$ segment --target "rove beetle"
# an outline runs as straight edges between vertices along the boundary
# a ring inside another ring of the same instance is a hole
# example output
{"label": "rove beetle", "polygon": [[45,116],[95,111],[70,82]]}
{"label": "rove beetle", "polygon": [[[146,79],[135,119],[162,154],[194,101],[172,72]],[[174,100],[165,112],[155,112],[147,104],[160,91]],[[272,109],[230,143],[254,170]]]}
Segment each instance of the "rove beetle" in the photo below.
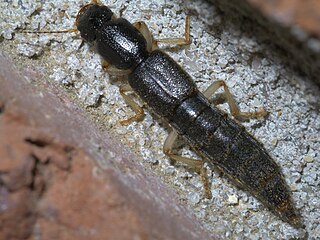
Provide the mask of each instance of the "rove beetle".
{"label": "rove beetle", "polygon": [[[130,95],[133,90],[153,111],[173,128],[164,144],[164,152],[170,159],[186,164],[199,172],[204,183],[207,198],[211,196],[208,180],[204,166],[204,162],[216,166],[232,180],[237,186],[248,191],[283,220],[297,228],[303,227],[301,216],[294,206],[290,192],[280,168],[257,140],[246,131],[242,125],[214,106],[208,100],[220,87],[224,87],[224,93],[232,115],[239,118],[263,117],[268,113],[263,109],[252,113],[240,111],[234,99],[224,81],[215,81],[203,94],[199,91],[190,76],[171,57],[158,49],[157,42],[173,43],[179,45],[186,45],[190,43],[189,30],[190,25],[189,18],[186,19],[186,32],[184,38],[170,38],[155,40],[144,22],[137,22],[132,24],[123,18],[117,18],[108,7],[95,0],[81,8],[77,15],[75,24],[77,29],[56,32],[70,32],[79,31],[83,39],[94,46],[103,59],[103,66],[110,74],[127,76],[127,83],[120,87],[120,92],[126,102],[134,111],[135,115],[119,123],[126,125],[144,118],[144,110],[134,100]],[[182,137],[204,160],[199,160],[183,157],[173,153],[173,146],[178,136]]]}

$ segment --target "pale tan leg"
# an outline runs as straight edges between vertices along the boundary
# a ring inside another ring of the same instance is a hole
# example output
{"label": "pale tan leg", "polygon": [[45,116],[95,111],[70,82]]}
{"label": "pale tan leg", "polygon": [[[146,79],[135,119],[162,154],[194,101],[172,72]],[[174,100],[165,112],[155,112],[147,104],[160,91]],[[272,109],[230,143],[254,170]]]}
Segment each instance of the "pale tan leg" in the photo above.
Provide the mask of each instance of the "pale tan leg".
{"label": "pale tan leg", "polygon": [[204,161],[202,160],[198,160],[190,158],[180,156],[173,153],[172,154],[172,150],[174,143],[177,139],[178,135],[176,131],[172,130],[169,134],[165,141],[163,149],[163,151],[169,158],[184,164],[191,168],[200,174],[201,179],[204,185],[205,194],[206,198],[212,198],[209,182],[206,170],[204,166]]}
{"label": "pale tan leg", "polygon": [[227,100],[227,102],[229,106],[231,114],[236,117],[248,119],[249,118],[260,118],[265,117],[268,113],[264,108],[260,108],[258,111],[254,112],[241,112],[239,108],[236,103],[235,99],[234,98],[230,92],[225,82],[221,80],[220,80],[211,84],[204,93],[203,93],[205,97],[210,98],[220,87],[224,87],[224,94]]}
{"label": "pale tan leg", "polygon": [[141,21],[140,21],[133,23],[133,26],[137,29],[138,29],[141,34],[143,35],[147,42],[147,48],[148,52],[150,52],[158,48],[157,44],[154,41],[152,34],[148,28],[145,22]]}
{"label": "pale tan leg", "polygon": [[106,60],[102,59],[102,63],[101,64],[104,71],[108,72],[108,70],[111,66]]}
{"label": "pale tan leg", "polygon": [[133,91],[129,84],[125,84],[125,85],[120,86],[119,91],[120,89],[120,93],[124,99],[127,104],[132,108],[135,113],[135,115],[127,119],[120,121],[120,124],[123,125],[128,125],[133,122],[135,121],[139,121],[143,120],[144,116],[144,112],[143,108],[138,105],[134,100],[132,100],[134,99],[125,93],[131,92]]}
{"label": "pale tan leg", "polygon": [[103,70],[109,73],[110,75],[115,76],[126,76],[130,74],[131,72],[131,70],[127,70],[119,69],[115,67],[114,66],[109,64],[106,60],[103,59],[102,62],[102,66]]}
{"label": "pale tan leg", "polygon": [[38,34],[45,33],[45,34],[48,33],[69,33],[76,32],[79,30],[75,28],[70,28],[72,29],[59,30],[55,30],[51,31],[47,30],[34,31],[24,30],[19,31],[19,32],[24,33]]}
{"label": "pale tan leg", "polygon": [[[131,94],[127,92],[133,92],[133,91],[129,84],[124,84],[126,85],[121,85],[119,89],[121,95],[124,99],[127,104],[132,108],[135,113],[135,115],[127,119],[119,121],[121,125],[128,125],[133,122],[136,121],[141,121],[144,117],[144,112],[143,108],[139,106],[129,94]],[[129,75],[131,71],[130,70],[126,70],[118,69],[115,67],[109,64],[106,60],[102,60],[102,65],[103,69],[109,73],[110,75],[122,77]]]}
{"label": "pale tan leg", "polygon": [[189,16],[186,16],[185,27],[185,33],[183,38],[166,38],[153,40],[156,41],[158,43],[160,42],[164,43],[175,44],[181,46],[185,45],[189,45],[191,43],[190,36],[190,20]]}
{"label": "pale tan leg", "polygon": [[185,29],[185,33],[183,38],[172,38],[154,39],[152,35],[152,34],[145,23],[142,21],[137,22],[133,24],[141,33],[145,38],[147,42],[147,47],[149,52],[154,51],[152,50],[158,49],[158,44],[159,42],[173,44],[181,46],[185,45],[189,45],[191,43],[190,36],[190,19],[188,15],[186,18]]}

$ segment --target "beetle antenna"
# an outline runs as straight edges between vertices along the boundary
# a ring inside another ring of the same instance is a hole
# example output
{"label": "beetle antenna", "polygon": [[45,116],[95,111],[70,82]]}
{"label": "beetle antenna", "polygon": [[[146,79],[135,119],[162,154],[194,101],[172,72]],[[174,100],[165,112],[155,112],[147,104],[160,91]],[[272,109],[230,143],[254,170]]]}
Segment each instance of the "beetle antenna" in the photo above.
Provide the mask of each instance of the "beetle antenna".
{"label": "beetle antenna", "polygon": [[69,32],[70,33],[79,31],[75,28],[71,28],[73,29],[57,30],[52,30],[54,31],[46,30],[36,31],[22,30],[18,32],[25,33],[37,34],[40,33],[67,33]]}

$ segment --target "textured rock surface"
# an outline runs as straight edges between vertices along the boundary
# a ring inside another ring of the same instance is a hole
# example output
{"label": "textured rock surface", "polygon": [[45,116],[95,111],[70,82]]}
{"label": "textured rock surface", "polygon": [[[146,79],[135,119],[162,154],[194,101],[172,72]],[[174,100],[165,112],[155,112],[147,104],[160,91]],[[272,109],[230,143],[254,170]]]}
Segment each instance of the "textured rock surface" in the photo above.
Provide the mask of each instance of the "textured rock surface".
{"label": "textured rock surface", "polygon": [[133,161],[134,156],[127,153],[105,133],[99,131],[66,96],[45,81],[39,82],[41,76],[34,72],[26,71],[19,76],[0,52],[0,239],[166,239],[206,239],[210,238],[184,206],[180,206],[174,194],[163,186],[159,179],[145,173],[138,161]]}
{"label": "textured rock surface", "polygon": [[[320,2],[316,0],[295,1],[287,0],[232,0],[228,1],[220,0],[211,0],[221,7],[222,10],[230,13],[231,9],[238,14],[240,12],[246,16],[248,16],[259,24],[265,27],[265,34],[274,36],[272,39],[274,43],[287,51],[292,57],[292,65],[307,74],[320,86],[320,24]],[[261,35],[260,31],[257,36]]]}

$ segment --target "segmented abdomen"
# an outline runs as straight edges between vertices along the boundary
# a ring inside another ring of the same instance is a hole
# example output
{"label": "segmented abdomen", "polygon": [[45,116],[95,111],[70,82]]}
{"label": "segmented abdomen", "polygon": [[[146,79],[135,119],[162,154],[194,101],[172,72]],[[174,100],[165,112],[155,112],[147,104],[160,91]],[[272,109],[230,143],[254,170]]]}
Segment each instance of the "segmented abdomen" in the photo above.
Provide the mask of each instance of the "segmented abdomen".
{"label": "segmented abdomen", "polygon": [[245,131],[244,127],[239,124],[217,108],[210,106],[208,102],[202,94],[198,94],[185,100],[178,108],[175,115],[171,120],[171,124],[184,138],[190,145],[211,163],[217,165],[234,182],[239,186],[247,190],[259,199],[276,213],[283,219],[295,225],[300,225],[300,218],[293,206],[291,198],[291,194],[283,177],[280,169],[273,159],[267,153],[261,144],[248,133]]}

